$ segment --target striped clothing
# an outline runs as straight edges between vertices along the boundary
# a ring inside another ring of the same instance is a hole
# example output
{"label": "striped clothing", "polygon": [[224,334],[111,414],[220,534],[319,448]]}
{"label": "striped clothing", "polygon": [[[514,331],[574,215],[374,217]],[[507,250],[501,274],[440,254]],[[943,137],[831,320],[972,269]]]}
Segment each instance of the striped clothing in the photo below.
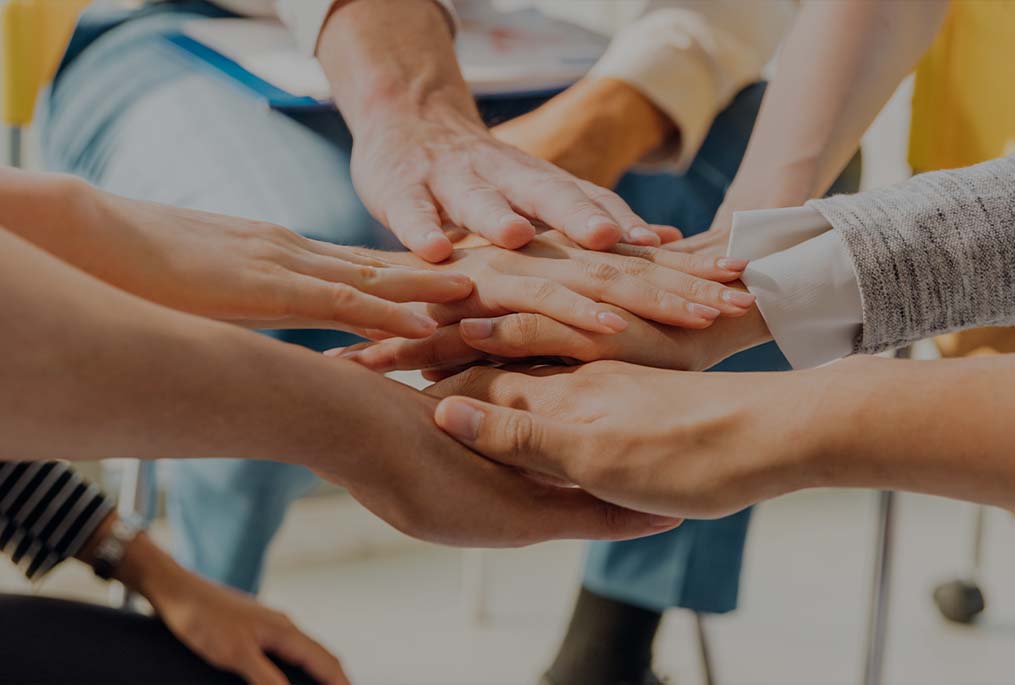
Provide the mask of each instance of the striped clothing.
{"label": "striped clothing", "polygon": [[59,563],[77,553],[113,508],[111,501],[94,485],[86,481],[68,463],[51,461],[47,462],[0,462],[0,550],[11,557],[31,580],[38,579]]}

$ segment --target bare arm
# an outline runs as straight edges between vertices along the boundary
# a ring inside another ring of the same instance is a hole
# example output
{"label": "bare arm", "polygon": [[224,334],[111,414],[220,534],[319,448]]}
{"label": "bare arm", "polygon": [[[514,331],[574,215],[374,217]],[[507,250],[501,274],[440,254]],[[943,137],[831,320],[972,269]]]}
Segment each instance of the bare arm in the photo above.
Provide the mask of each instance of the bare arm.
{"label": "bare arm", "polygon": [[712,227],[714,234],[688,240],[689,247],[713,243],[724,250],[733,211],[798,205],[825,192],[851,158],[864,132],[901,82],[930,45],[946,13],[949,2],[942,0],[923,2],[805,2],[778,59],[778,70],[768,89],[743,162]]}
{"label": "bare arm", "polygon": [[338,3],[322,29],[316,53],[332,86],[334,97],[353,134],[352,178],[368,209],[418,255],[435,263],[451,255],[452,245],[443,232],[444,219],[481,234],[495,244],[512,249],[526,244],[535,234],[532,218],[561,230],[586,248],[605,249],[620,241],[659,245],[660,239],[618,196],[495,139],[483,124],[458,65],[446,14],[434,0],[356,0]]}

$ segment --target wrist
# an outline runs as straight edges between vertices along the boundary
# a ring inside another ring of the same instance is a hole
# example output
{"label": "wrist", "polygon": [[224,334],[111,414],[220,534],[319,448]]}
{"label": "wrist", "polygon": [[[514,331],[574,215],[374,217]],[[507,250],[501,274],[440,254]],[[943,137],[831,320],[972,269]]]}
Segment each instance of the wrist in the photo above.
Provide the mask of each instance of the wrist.
{"label": "wrist", "polygon": [[162,612],[166,604],[183,595],[191,575],[170,556],[156,545],[145,533],[141,533],[130,544],[121,563],[112,576],[129,588],[145,597],[157,612]]}

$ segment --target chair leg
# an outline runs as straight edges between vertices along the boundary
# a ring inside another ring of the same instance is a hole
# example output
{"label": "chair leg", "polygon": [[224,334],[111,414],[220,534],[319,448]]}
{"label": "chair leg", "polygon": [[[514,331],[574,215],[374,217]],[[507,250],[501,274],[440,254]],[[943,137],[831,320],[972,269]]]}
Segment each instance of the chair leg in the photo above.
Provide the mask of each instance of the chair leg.
{"label": "chair leg", "polygon": [[706,685],[714,685],[716,684],[713,664],[710,647],[705,629],[703,614],[694,611],[695,622],[700,654],[703,675],[702,682]]}
{"label": "chair leg", "polygon": [[488,581],[486,564],[487,558],[486,551],[481,549],[465,549],[463,553],[463,573],[462,598],[467,620],[474,626],[483,626],[489,618],[487,591]]}
{"label": "chair leg", "polygon": [[10,126],[8,129],[8,148],[7,152],[10,166],[17,168],[21,167],[23,163],[23,131],[21,127],[17,126]]}
{"label": "chair leg", "polygon": [[866,639],[866,658],[863,685],[881,685],[887,632],[894,546],[895,493],[888,491],[879,492],[879,517],[871,598]]}

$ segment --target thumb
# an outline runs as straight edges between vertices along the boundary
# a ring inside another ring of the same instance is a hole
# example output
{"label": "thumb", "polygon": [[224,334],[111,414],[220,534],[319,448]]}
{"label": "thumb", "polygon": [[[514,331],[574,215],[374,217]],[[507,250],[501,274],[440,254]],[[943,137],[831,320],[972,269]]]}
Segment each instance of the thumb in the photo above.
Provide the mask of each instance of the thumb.
{"label": "thumb", "polygon": [[574,431],[563,424],[550,422],[527,412],[498,406],[460,396],[443,399],[436,408],[435,417],[437,425],[468,447],[491,460],[574,482],[570,461],[581,455],[580,438]]}

